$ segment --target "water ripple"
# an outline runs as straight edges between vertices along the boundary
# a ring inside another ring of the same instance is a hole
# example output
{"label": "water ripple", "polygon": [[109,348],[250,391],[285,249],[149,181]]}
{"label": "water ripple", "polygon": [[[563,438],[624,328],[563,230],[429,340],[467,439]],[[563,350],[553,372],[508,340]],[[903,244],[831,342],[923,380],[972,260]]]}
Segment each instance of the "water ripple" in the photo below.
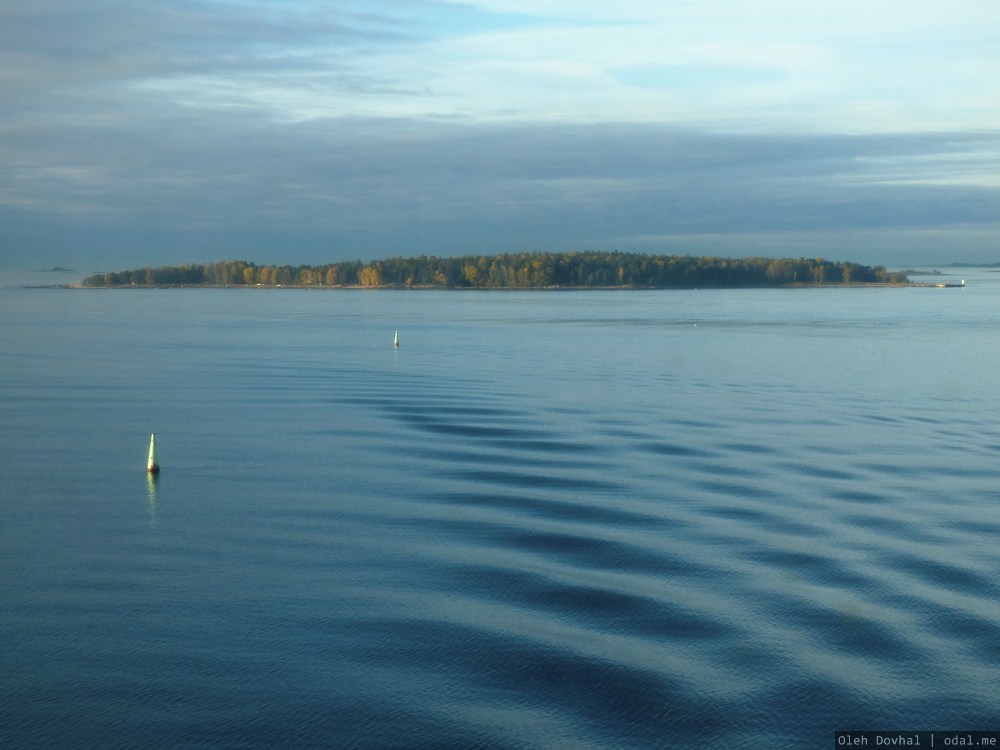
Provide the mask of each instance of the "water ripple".
{"label": "water ripple", "polygon": [[607,505],[583,503],[573,498],[546,498],[530,495],[518,495],[506,493],[454,493],[436,492],[427,496],[428,500],[459,507],[476,508],[484,507],[499,510],[516,512],[528,518],[544,519],[556,521],[576,521],[597,525],[654,527],[662,523],[656,517]]}
{"label": "water ripple", "polygon": [[[0,745],[113,747],[576,748],[591,749],[822,747],[837,727],[987,727],[999,715],[1000,637],[996,404],[990,394],[997,302],[979,296],[981,326],[959,346],[972,306],[949,296],[954,318],[943,336],[913,289],[874,296],[753,291],[699,293],[607,295],[339,294],[205,296],[227,314],[185,315],[187,328],[166,324],[128,294],[100,298],[120,311],[90,329],[61,334],[67,315],[52,316],[50,337],[19,342],[40,352],[5,373],[4,502],[0,502],[5,590],[0,631],[8,644],[0,677]],[[144,480],[142,441],[149,420],[164,437],[164,472],[154,487]],[[400,319],[412,328],[401,351],[384,345]],[[167,339],[134,350],[157,325]],[[877,331],[867,322],[869,313],[893,319]],[[885,364],[857,353],[885,352]]]}

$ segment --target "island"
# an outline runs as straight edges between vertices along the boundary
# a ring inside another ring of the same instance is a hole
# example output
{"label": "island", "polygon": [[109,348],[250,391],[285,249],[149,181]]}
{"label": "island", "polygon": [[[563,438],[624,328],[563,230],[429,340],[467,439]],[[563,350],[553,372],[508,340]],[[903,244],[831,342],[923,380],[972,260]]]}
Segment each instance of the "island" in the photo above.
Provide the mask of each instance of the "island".
{"label": "island", "polygon": [[756,257],[738,258],[589,251],[559,253],[543,252],[451,257],[399,257],[370,261],[345,261],[315,266],[261,265],[242,260],[145,268],[90,275],[81,282],[83,287],[265,287],[511,289],[627,288],[636,289],[687,288],[721,288],[834,285],[885,285],[910,283],[905,274],[887,271],[885,267],[838,261]]}

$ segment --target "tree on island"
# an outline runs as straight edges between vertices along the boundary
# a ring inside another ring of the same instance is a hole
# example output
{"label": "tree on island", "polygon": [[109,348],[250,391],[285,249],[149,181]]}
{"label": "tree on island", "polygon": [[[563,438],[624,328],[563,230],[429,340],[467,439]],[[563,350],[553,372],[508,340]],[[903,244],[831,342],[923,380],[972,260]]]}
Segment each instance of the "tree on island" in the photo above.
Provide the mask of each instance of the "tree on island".
{"label": "tree on island", "polygon": [[815,259],[729,258],[585,251],[562,253],[530,253],[453,257],[397,257],[367,262],[349,261],[317,266],[259,265],[242,260],[140,269],[91,275],[82,282],[89,287],[154,286],[287,286],[320,287],[348,286],[405,288],[424,287],[471,289],[623,288],[768,287],[797,284],[907,283],[905,274],[888,272],[884,267]]}

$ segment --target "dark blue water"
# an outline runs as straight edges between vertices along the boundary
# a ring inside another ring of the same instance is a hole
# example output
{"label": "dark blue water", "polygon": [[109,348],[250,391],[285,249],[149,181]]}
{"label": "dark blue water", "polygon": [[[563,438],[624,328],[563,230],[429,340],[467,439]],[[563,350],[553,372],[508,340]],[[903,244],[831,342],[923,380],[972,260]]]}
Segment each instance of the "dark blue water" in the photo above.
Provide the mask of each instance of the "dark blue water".
{"label": "dark blue water", "polygon": [[[261,290],[106,291],[0,288],[0,747],[672,748],[831,747],[835,729],[1000,729],[1000,394],[1000,276],[983,273],[965,289],[851,289],[649,292],[496,293]],[[144,472],[149,433],[157,433],[162,474],[154,481]]]}

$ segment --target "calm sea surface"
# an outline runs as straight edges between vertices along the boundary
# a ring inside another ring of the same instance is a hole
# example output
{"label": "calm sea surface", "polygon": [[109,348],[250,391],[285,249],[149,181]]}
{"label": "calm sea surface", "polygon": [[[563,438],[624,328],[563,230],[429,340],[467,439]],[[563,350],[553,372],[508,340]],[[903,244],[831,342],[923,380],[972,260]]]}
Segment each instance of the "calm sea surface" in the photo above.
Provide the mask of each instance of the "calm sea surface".
{"label": "calm sea surface", "polygon": [[[835,289],[619,292],[389,292],[274,290],[79,290],[0,287],[0,748],[826,748],[837,729],[1000,729],[1000,274],[970,272],[966,289]],[[156,431],[162,474],[151,481],[144,470],[149,434]]]}

